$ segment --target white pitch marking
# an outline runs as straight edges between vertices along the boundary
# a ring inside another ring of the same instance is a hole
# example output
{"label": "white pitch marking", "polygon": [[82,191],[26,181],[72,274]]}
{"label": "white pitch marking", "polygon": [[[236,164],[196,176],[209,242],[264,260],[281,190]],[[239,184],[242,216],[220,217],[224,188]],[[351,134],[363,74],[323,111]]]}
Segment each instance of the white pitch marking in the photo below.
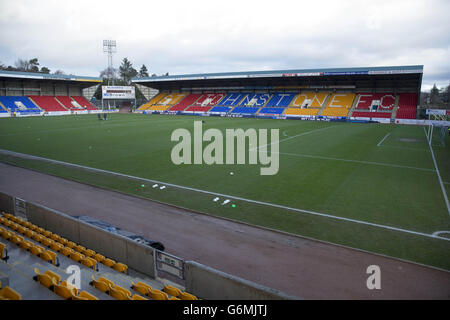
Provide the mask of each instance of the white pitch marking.
{"label": "white pitch marking", "polygon": [[450,234],[450,231],[437,231],[432,234],[434,236],[439,236],[439,234]]}
{"label": "white pitch marking", "polygon": [[[437,164],[434,154],[433,147],[432,149],[431,143],[428,143],[431,155],[432,155],[432,158],[436,171],[440,185],[443,196],[447,207],[448,213],[450,216],[450,206],[446,191],[440,174]],[[424,127],[425,134],[426,136],[426,132]]]}
{"label": "white pitch marking", "polygon": [[389,137],[391,133],[387,133],[383,139],[377,144],[377,147],[380,147],[383,142]]}
{"label": "white pitch marking", "polygon": [[402,168],[418,170],[425,171],[433,172],[436,170],[432,169],[424,168],[408,166],[399,165],[386,163],[375,162],[359,160],[346,159],[330,157],[318,156],[314,155],[289,153],[279,152],[279,154],[291,156],[302,157],[319,159],[328,160],[342,161],[347,162],[358,163],[372,165],[386,166],[391,167]]}
{"label": "white pitch marking", "polygon": [[278,143],[278,144],[285,141],[296,138],[302,136],[310,134],[316,132],[328,129],[337,126],[335,125],[331,126],[329,126],[322,128],[316,129],[309,131],[304,132],[297,135],[282,139],[277,142],[275,142],[261,146],[254,148],[250,149],[249,151],[257,150],[261,148],[264,148],[273,144]]}
{"label": "white pitch marking", "polygon": [[46,158],[16,152],[2,149],[0,149],[0,153],[7,154],[28,159],[33,159],[80,168],[96,172],[99,172],[138,180],[147,181],[153,183],[165,184],[165,185],[187,190],[218,196],[229,198],[242,201],[281,209],[323,217],[359,224],[395,231],[441,240],[450,241],[450,238],[441,237],[430,234],[384,225],[358,220],[312,211],[295,208],[261,201],[248,199],[236,196],[229,195],[193,188],[169,183],[165,183],[155,180],[133,176],[101,169],[93,168],[89,167]]}

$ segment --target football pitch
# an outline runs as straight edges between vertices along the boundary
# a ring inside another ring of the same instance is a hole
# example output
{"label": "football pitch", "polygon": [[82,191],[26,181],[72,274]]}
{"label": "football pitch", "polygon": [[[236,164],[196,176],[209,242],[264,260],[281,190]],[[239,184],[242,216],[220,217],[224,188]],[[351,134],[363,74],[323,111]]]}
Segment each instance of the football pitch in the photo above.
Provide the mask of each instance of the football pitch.
{"label": "football pitch", "polygon": [[[450,216],[448,206],[450,194],[450,137],[446,136],[443,146],[436,128],[431,150],[426,139],[426,131],[420,126],[261,119],[124,114],[110,114],[107,121],[99,121],[96,115],[14,118],[0,118],[0,161],[33,169],[65,178],[151,199],[204,213],[408,260],[450,270]],[[223,131],[227,129],[279,129],[279,172],[275,175],[260,175],[261,165],[246,165],[230,164],[218,165],[172,164],[170,151],[178,143],[170,141],[174,129],[184,128],[192,132],[194,121],[204,120],[203,131],[213,128]]]}

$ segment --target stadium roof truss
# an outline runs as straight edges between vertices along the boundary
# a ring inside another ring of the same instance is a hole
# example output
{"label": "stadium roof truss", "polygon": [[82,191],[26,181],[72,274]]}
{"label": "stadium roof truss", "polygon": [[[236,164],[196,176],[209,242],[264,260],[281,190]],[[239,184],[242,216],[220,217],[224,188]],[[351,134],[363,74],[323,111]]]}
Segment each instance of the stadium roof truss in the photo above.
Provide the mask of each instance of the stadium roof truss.
{"label": "stadium roof truss", "polygon": [[406,92],[420,92],[423,70],[423,65],[407,66],[373,67],[313,69],[282,70],[239,72],[192,74],[165,76],[158,76],[132,79],[133,83],[160,90],[182,91],[209,90],[213,91],[224,90],[269,90],[286,91],[298,89],[319,89],[354,90],[368,90],[373,91],[389,89]]}

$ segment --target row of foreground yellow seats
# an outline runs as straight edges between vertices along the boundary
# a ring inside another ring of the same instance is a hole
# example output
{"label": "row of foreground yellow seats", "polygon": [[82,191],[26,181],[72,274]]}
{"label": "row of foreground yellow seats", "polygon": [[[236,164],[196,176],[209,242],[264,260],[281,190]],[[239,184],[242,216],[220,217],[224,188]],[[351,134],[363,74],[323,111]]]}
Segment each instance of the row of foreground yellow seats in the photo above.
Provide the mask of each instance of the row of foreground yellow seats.
{"label": "row of foreground yellow seats", "polygon": [[67,257],[68,257],[75,261],[95,270],[98,270],[97,263],[98,262],[119,272],[128,273],[128,266],[122,263],[117,262],[98,253],[93,250],[84,247],[66,239],[56,234],[39,227],[16,216],[3,212],[4,217],[0,217],[0,223],[15,230],[55,251],[60,253]]}
{"label": "row of foreground yellow seats", "polygon": [[62,281],[59,275],[55,273],[50,270],[47,270],[42,274],[38,268],[35,268],[34,270],[36,274],[32,279],[38,282],[42,285],[55,293],[64,299],[69,300],[99,300],[98,298],[88,292],[84,291],[79,292],[79,290],[74,286],[66,281],[67,280]]}
{"label": "row of foreground yellow seats", "polygon": [[157,290],[159,289],[154,289],[149,285],[145,283],[141,282],[137,282],[135,285],[133,282],[131,288],[136,291],[144,295],[149,297],[154,300],[197,300],[197,297],[187,292],[184,292],[177,288],[169,285],[164,286],[163,291]]}
{"label": "row of foreground yellow seats", "polygon": [[22,300],[22,295],[10,287],[8,286],[6,286],[2,287],[2,284],[0,280],[0,300]]}
{"label": "row of foreground yellow seats", "polygon": [[149,300],[137,294],[132,296],[130,291],[120,286],[114,284],[114,282],[104,277],[100,277],[96,280],[93,274],[92,279],[89,284],[99,290],[109,295],[117,300]]}

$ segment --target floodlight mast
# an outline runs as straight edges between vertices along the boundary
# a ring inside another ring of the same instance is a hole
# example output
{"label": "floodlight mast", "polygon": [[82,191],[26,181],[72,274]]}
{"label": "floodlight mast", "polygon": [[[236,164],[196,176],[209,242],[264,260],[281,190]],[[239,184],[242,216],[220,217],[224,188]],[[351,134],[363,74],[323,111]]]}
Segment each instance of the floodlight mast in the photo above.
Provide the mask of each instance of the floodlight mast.
{"label": "floodlight mast", "polygon": [[112,81],[112,85],[114,85],[114,81],[113,62],[113,54],[117,52],[116,41],[117,40],[103,40],[103,52],[108,55],[108,74],[109,76],[108,84],[110,84],[109,81],[113,80]]}

